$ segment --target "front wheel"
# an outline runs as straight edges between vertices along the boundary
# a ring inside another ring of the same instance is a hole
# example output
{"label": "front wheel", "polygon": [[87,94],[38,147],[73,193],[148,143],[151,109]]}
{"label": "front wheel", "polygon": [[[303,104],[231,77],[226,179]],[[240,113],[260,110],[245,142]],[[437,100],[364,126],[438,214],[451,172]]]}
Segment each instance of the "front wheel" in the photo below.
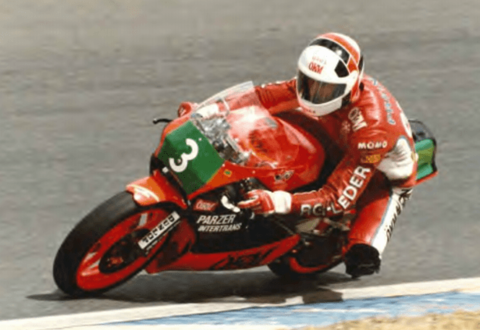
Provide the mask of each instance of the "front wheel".
{"label": "front wheel", "polygon": [[121,192],[100,205],[77,224],[64,241],[55,258],[53,270],[54,279],[58,287],[66,293],[75,296],[90,294],[99,294],[119,285],[132,277],[144,268],[164,244],[168,235],[164,235],[146,254],[139,248],[138,242],[160,223],[167,218],[170,212],[162,208],[150,209],[143,208],[135,203],[130,192]]}

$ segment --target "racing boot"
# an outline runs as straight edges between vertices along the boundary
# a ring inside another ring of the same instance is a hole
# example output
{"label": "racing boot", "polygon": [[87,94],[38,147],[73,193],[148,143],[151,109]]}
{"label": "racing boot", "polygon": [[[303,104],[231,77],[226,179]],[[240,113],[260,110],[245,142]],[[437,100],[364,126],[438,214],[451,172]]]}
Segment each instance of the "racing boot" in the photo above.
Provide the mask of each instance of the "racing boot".
{"label": "racing boot", "polygon": [[353,244],[343,258],[346,266],[346,273],[350,275],[354,278],[357,278],[361,276],[368,275],[379,272],[380,268],[381,261],[379,253],[375,247],[365,244]]}

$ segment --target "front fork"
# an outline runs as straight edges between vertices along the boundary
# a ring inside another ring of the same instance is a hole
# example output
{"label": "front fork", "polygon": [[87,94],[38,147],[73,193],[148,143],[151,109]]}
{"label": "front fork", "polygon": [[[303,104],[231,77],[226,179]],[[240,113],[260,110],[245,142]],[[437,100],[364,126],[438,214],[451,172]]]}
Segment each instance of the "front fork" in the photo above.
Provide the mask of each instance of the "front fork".
{"label": "front fork", "polygon": [[187,229],[179,230],[180,227],[190,226],[185,219],[184,214],[188,207],[187,201],[179,188],[174,185],[170,180],[156,171],[150,176],[142,178],[127,185],[125,190],[131,193],[134,200],[139,206],[148,208],[157,206],[171,210],[171,213],[156,226],[147,233],[138,243],[138,247],[144,255],[148,255],[148,253],[163,237],[171,232],[173,236],[179,236],[174,234]]}

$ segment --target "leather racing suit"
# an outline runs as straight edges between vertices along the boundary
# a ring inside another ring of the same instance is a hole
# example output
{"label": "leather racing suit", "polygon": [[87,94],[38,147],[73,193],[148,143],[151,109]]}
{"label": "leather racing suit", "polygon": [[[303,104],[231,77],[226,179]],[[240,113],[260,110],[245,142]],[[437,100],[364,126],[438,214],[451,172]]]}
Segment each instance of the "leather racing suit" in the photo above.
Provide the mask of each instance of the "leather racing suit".
{"label": "leather racing suit", "polygon": [[[311,116],[312,120],[318,121],[329,141],[327,149],[328,159],[336,159],[333,170],[322,187],[317,191],[293,194],[292,212],[306,216],[316,216],[333,217],[355,208],[357,215],[348,236],[348,243],[343,252],[346,258],[351,247],[365,245],[376,248],[378,263],[372,269],[378,271],[382,254],[390,238],[396,221],[416,182],[417,157],[411,130],[407,119],[398,103],[389,91],[375,79],[365,75],[361,82],[361,94],[357,101],[327,115],[319,117]],[[296,94],[296,78],[288,81],[265,85],[255,87],[256,93],[263,105],[274,115],[293,109],[308,111],[299,107]],[[348,264],[346,260],[348,274]]]}

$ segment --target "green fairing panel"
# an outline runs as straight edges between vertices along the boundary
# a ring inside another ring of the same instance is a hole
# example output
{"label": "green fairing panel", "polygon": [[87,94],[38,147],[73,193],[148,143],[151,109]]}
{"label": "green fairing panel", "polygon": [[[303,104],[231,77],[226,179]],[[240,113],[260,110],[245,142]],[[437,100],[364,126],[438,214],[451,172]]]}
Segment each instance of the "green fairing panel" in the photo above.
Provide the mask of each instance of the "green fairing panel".
{"label": "green fairing panel", "polygon": [[430,139],[426,139],[415,143],[415,148],[418,155],[417,180],[424,178],[436,172],[435,157],[435,149],[436,147],[434,141]]}
{"label": "green fairing panel", "polygon": [[174,174],[178,178],[187,194],[190,194],[196,191],[206,184],[216,173],[220,169],[224,162],[209,141],[192,122],[188,121],[170,133],[166,136],[158,157]]}

